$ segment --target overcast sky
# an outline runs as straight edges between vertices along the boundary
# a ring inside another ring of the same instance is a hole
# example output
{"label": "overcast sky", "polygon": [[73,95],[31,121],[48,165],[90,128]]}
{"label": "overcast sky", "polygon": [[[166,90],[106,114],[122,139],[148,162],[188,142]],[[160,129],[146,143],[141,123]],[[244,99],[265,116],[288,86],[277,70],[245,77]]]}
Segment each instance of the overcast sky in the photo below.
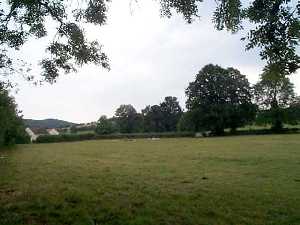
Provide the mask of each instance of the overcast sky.
{"label": "overcast sky", "polygon": [[[205,65],[209,63],[219,64],[224,67],[235,67],[248,77],[251,84],[256,82],[263,66],[263,62],[259,58],[257,51],[244,51],[245,43],[241,42],[242,33],[233,35],[225,31],[216,31],[211,21],[212,10],[215,3],[211,1],[205,4],[201,4],[200,12],[201,18],[192,24],[187,24],[180,15],[176,15],[169,19],[160,17],[158,4],[153,1],[139,1],[139,4],[129,5],[129,1],[119,0],[114,0],[110,6],[108,24],[102,27],[86,26],[85,28],[89,38],[99,40],[110,59],[111,65],[111,72],[92,65],[83,66],[76,74],[62,75],[54,85],[47,84],[40,87],[35,87],[26,82],[21,82],[20,90],[16,96],[16,100],[25,118],[39,119],[54,118],[75,122],[88,122],[97,120],[103,113],[111,117],[120,104],[131,104],[139,111],[147,105],[159,104],[165,96],[176,96],[180,100],[181,106],[185,106],[185,96],[184,92],[189,82],[193,81],[197,72]],[[35,65],[44,54],[44,49],[43,41],[32,41],[24,47],[22,54]],[[296,86],[296,92],[300,95],[300,75],[292,75],[292,80]]]}

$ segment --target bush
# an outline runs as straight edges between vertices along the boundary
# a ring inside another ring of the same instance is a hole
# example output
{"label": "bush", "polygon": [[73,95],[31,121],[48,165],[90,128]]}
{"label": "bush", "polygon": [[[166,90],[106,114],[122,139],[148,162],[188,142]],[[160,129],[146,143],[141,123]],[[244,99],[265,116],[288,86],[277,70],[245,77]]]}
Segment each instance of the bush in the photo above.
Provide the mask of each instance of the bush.
{"label": "bush", "polygon": [[15,137],[15,144],[27,144],[31,143],[30,137],[29,137],[25,132]]}
{"label": "bush", "polygon": [[19,109],[18,111],[17,106],[13,97],[9,95],[9,91],[2,86],[1,81],[0,84],[0,147],[12,145],[22,143],[28,143],[28,138],[25,132],[25,130],[22,118],[19,114],[20,114]]}
{"label": "bush", "polygon": [[[94,133],[76,134],[49,135],[42,135],[38,137],[35,143],[51,143],[66,142],[70,142],[90,140],[98,140],[121,139],[132,139],[155,138],[172,138],[191,137],[195,137],[195,132],[165,132],[163,133],[121,133],[117,134],[99,135]],[[261,135],[274,134],[275,132],[270,129],[262,129],[258,130],[243,130],[237,131],[233,134],[229,132],[223,134],[223,136],[242,135]],[[287,134],[300,133],[300,128],[285,128],[277,133],[282,134]],[[203,132],[203,137],[209,137],[216,136],[211,133],[209,134]]]}
{"label": "bush", "polygon": [[[275,131],[272,129],[267,129],[249,130],[240,130],[235,132],[234,135],[260,135],[277,134],[289,134],[300,133],[300,129],[298,128],[284,128],[279,131]],[[233,135],[230,133],[226,133],[226,135]]]}
{"label": "bush", "polygon": [[138,133],[122,134],[118,134],[98,135],[93,133],[79,134],[73,134],[51,135],[42,135],[37,138],[36,143],[45,143],[66,142],[70,142],[87,140],[116,139],[129,139],[150,138],[170,138],[189,137],[193,137],[196,135],[192,132],[172,132],[168,133]]}
{"label": "bush", "polygon": [[53,135],[43,135],[39,136],[35,142],[38,143],[47,143],[64,142],[68,142],[84,140],[90,140],[95,139],[95,137],[96,135],[92,133],[87,133],[83,134],[71,134]]}

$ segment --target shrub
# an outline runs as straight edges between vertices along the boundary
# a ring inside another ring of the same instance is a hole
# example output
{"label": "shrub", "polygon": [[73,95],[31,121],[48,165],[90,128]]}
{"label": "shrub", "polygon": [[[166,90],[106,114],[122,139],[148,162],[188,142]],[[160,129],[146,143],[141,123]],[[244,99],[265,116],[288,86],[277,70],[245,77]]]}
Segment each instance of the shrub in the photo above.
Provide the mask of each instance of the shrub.
{"label": "shrub", "polygon": [[71,142],[76,141],[91,140],[112,139],[128,139],[149,138],[170,138],[189,137],[193,137],[196,135],[192,132],[172,132],[168,133],[138,133],[116,134],[98,135],[93,133],[79,134],[74,134],[50,135],[42,135],[37,138],[36,143],[46,143],[65,142]]}
{"label": "shrub", "polygon": [[9,91],[3,87],[3,86],[0,81],[0,147],[5,146],[12,145],[18,143],[24,143],[28,142],[28,138],[25,132],[25,130],[22,118],[15,102],[15,99],[11,96],[9,95]]}
{"label": "shrub", "polygon": [[[235,132],[234,135],[259,135],[276,134],[290,134],[299,133],[300,131],[300,129],[298,128],[284,128],[278,131],[274,131],[273,129],[266,129],[248,130],[240,130]],[[233,135],[230,133],[226,133],[226,135]]]}

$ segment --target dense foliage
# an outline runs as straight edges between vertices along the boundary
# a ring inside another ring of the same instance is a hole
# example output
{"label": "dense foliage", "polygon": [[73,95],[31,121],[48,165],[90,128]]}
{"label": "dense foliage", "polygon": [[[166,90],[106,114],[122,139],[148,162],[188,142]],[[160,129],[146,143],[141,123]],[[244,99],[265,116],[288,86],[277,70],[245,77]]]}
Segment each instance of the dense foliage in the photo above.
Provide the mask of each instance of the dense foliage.
{"label": "dense foliage", "polygon": [[179,131],[188,131],[195,132],[199,130],[198,126],[199,122],[198,120],[197,122],[197,115],[196,117],[197,111],[198,110],[194,110],[192,111],[184,112],[179,121],[178,120],[177,129]]}
{"label": "dense foliage", "polygon": [[293,125],[295,124],[299,124],[300,122],[300,97],[296,97],[298,98],[295,98],[293,102],[292,102],[287,110],[288,118],[288,122]]}
{"label": "dense foliage", "polygon": [[267,123],[272,124],[272,128],[277,131],[283,129],[283,123],[289,121],[289,116],[286,110],[291,104],[295,100],[294,86],[290,81],[288,77],[280,77],[275,73],[267,71],[262,74],[260,80],[254,87],[254,94],[255,100],[262,112],[259,115],[259,121],[264,121]]}
{"label": "dense foliage", "polygon": [[189,111],[193,112],[193,120],[197,130],[209,130],[216,134],[222,134],[225,128],[230,128],[233,130],[246,124],[254,119],[256,109],[251,100],[251,90],[250,85],[246,77],[237,70],[233,68],[229,68],[225,69],[219,66],[210,64],[202,68],[197,75],[195,81],[190,83],[186,91],[187,98],[186,106]]}
{"label": "dense foliage", "polygon": [[116,123],[110,119],[109,119],[104,115],[102,116],[101,116],[97,122],[97,125],[95,131],[98,134],[110,134],[116,132],[117,132],[118,128]]}
{"label": "dense foliage", "polygon": [[115,114],[116,120],[118,124],[120,132],[123,133],[131,133],[140,132],[142,129],[142,120],[141,115],[137,113],[136,109],[131,105],[130,104],[128,105],[122,105],[116,110]]}
{"label": "dense foliage", "polygon": [[164,130],[168,132],[172,131],[176,131],[177,125],[182,115],[182,110],[176,97],[169,96],[165,98],[165,99],[160,105],[161,110],[164,118]]}
{"label": "dense foliage", "polygon": [[293,101],[295,97],[294,89],[294,85],[290,82],[289,78],[285,77],[280,78],[275,75],[277,74],[269,73],[265,73],[263,74],[262,74],[259,81],[254,87],[254,96],[257,103],[262,109],[269,109],[273,107],[277,107],[284,108],[288,107]]}
{"label": "dense foliage", "polygon": [[177,130],[177,125],[182,115],[182,110],[176,97],[168,96],[166,97],[165,97],[164,101],[158,105],[148,106],[146,108],[142,110],[142,114],[144,121],[144,131],[147,132],[172,132]]}
{"label": "dense foliage", "polygon": [[164,120],[162,111],[160,106],[158,105],[149,106],[151,105],[147,106],[142,110],[142,114],[144,119],[144,131],[147,132],[163,132],[164,130]]}
{"label": "dense foliage", "polygon": [[15,102],[13,98],[9,96],[9,92],[2,86],[0,84],[0,147],[3,146],[11,145],[17,143],[23,143],[28,142],[28,138],[25,134],[22,118],[20,116]]}
{"label": "dense foliage", "polygon": [[163,133],[125,133],[103,134],[88,133],[80,134],[73,134],[51,135],[42,135],[37,138],[36,143],[47,143],[66,142],[70,142],[88,140],[95,140],[116,139],[129,139],[150,138],[169,138],[190,137],[194,137],[194,133],[192,132],[165,132]]}

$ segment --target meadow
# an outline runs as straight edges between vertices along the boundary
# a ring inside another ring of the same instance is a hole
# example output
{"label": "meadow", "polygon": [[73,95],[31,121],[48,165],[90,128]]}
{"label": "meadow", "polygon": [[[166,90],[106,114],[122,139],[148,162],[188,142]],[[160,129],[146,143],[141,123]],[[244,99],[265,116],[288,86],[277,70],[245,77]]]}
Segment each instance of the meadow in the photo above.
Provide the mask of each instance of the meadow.
{"label": "meadow", "polygon": [[15,148],[0,150],[0,225],[104,225],[127,225],[156,225],[160,224],[177,225],[300,225],[300,134],[293,135],[278,135],[202,138],[175,138],[155,140],[142,139],[134,140],[106,140],[49,144],[19,145]]}

